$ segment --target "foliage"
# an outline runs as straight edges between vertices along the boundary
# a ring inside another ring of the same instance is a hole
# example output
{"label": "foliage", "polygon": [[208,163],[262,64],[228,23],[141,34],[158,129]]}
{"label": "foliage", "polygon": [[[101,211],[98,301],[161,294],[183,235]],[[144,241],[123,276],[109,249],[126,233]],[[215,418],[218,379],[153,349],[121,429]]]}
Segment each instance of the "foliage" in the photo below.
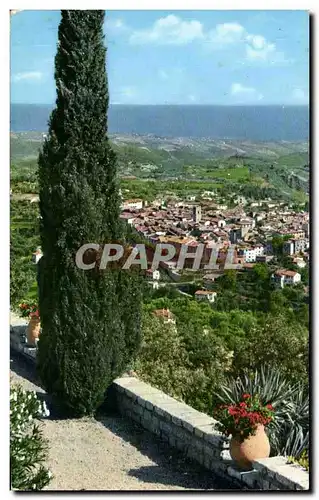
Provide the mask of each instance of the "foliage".
{"label": "foliage", "polygon": [[119,217],[120,203],[116,158],[107,137],[107,111],[109,99],[105,66],[106,51],[103,41],[104,11],[62,10],[58,35],[59,41],[55,64],[55,74],[57,93],[56,107],[51,114],[48,134],[39,157],[40,212],[42,217],[40,225],[41,245],[43,256],[39,262],[39,301],[42,329],[37,356],[39,375],[46,389],[66,415],[92,415],[103,402],[106,390],[113,380],[123,372],[134,357],[139,344],[141,291],[138,277],[135,273],[117,268],[101,270],[94,266],[100,252],[86,253],[85,263],[93,263],[93,268],[86,270],[78,269],[75,260],[76,253],[83,244],[95,243],[102,247],[106,243],[117,241],[126,244],[123,225]]}
{"label": "foliage", "polygon": [[40,419],[50,414],[44,403],[39,402],[34,392],[24,390],[18,385],[11,387],[10,398],[10,455],[11,485],[13,489],[26,491],[39,490],[43,489],[49,483],[52,476],[50,471],[43,464],[47,457],[47,444],[38,425],[34,423],[34,419]]}
{"label": "foliage", "polygon": [[309,471],[309,456],[307,451],[305,449],[301,454],[299,458],[297,458],[290,456],[289,455],[287,464],[295,464],[299,465],[307,471]]}
{"label": "foliage", "polygon": [[38,209],[37,204],[30,204],[30,202],[22,200],[10,200],[10,220],[11,224],[10,245],[10,297],[11,307],[17,307],[23,298],[27,296],[28,292],[34,283],[36,278],[36,266],[31,261],[32,253],[39,244]]}
{"label": "foliage", "polygon": [[235,404],[223,404],[218,406],[214,412],[214,417],[218,420],[217,428],[223,433],[228,436],[231,435],[237,439],[243,441],[250,436],[255,434],[259,425],[267,426],[272,421],[274,414],[273,408],[271,404],[264,405],[257,394],[253,396],[245,392]]}
{"label": "foliage", "polygon": [[37,303],[26,301],[20,304],[19,305],[20,313],[22,317],[30,318],[39,318],[39,312]]}
{"label": "foliage", "polygon": [[224,349],[220,341],[212,334],[211,330],[202,328],[195,331],[191,324],[187,324],[176,326],[171,323],[164,324],[161,319],[156,317],[145,307],[143,318],[143,340],[139,354],[135,364],[134,369],[140,378],[170,395],[189,404],[200,411],[211,412],[213,407],[212,393],[214,389],[221,383],[231,364],[231,353]]}
{"label": "foliage", "polygon": [[221,386],[216,395],[220,402],[224,404],[235,404],[239,399],[243,393],[248,393],[254,396],[258,394],[263,405],[271,404],[275,412],[275,417],[269,426],[269,437],[271,445],[271,450],[273,455],[292,455],[296,457],[300,456],[303,450],[308,449],[309,435],[309,396],[307,393],[307,387],[300,383],[292,384],[281,371],[274,364],[270,363],[264,365],[259,369],[248,371],[239,377],[235,378],[228,378],[226,383]]}
{"label": "foliage", "polygon": [[[146,307],[149,311],[156,309],[169,308],[176,317],[176,323],[178,330],[186,332],[191,331],[196,339],[204,329],[210,329],[211,333],[226,350],[233,353],[231,369],[232,375],[236,377],[242,374],[243,370],[255,370],[266,362],[273,363],[280,367],[291,382],[302,380],[306,383],[308,379],[308,330],[306,326],[296,321],[293,312],[275,310],[275,314],[255,311],[245,311],[235,308],[237,304],[228,299],[229,310],[216,310],[216,306],[198,302],[192,299],[180,296],[179,298],[171,299],[165,297],[147,302]],[[193,350],[197,349],[198,345],[194,345]]]}

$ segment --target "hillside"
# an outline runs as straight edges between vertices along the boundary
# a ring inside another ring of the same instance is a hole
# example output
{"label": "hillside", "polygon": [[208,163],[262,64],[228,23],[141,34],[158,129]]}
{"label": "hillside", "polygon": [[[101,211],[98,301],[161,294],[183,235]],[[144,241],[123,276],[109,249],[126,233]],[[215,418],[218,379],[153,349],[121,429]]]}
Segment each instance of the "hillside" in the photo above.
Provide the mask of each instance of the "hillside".
{"label": "hillside", "polygon": [[[118,156],[119,172],[122,177],[133,176],[142,180],[183,181],[198,183],[207,183],[207,188],[227,186],[231,189],[235,185],[246,193],[257,186],[280,191],[285,196],[295,196],[303,200],[309,189],[309,158],[307,142],[277,142],[257,143],[249,141],[226,141],[186,138],[165,138],[152,135],[142,136],[111,135],[113,146]],[[25,132],[23,133],[11,133],[11,180],[30,183],[22,189],[33,193],[36,189],[37,155],[43,141],[43,133]]]}

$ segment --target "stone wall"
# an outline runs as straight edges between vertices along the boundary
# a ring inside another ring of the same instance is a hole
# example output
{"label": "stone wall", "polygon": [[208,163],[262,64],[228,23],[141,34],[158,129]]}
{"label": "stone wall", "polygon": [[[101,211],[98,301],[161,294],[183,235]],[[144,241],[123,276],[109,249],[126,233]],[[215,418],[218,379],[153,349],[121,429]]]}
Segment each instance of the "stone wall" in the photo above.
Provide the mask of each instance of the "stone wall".
{"label": "stone wall", "polygon": [[[295,465],[288,465],[285,457],[276,457],[255,461],[253,471],[244,472],[237,468],[231,458],[228,450],[229,446],[228,440],[215,429],[216,420],[171,397],[134,377],[128,377],[117,378],[113,384],[113,388],[117,406],[120,413],[133,420],[174,447],[182,451],[189,457],[220,476],[232,480],[239,489],[274,490],[309,490],[309,474],[300,467]],[[10,329],[10,347],[34,363],[36,358],[36,348],[27,347],[25,334],[26,330],[26,323],[22,321],[11,322]]]}
{"label": "stone wall", "polygon": [[123,377],[115,380],[113,384],[115,391],[118,410],[127,417],[132,419],[151,432],[155,434],[172,446],[181,450],[189,457],[221,477],[231,477],[240,488],[263,490],[309,490],[309,474],[297,465],[288,465],[286,457],[274,457],[253,462],[254,469],[245,473],[237,467],[231,459],[228,449],[229,441],[216,430],[215,426],[217,422],[212,418],[173,398],[168,396],[161,391],[133,377]]}

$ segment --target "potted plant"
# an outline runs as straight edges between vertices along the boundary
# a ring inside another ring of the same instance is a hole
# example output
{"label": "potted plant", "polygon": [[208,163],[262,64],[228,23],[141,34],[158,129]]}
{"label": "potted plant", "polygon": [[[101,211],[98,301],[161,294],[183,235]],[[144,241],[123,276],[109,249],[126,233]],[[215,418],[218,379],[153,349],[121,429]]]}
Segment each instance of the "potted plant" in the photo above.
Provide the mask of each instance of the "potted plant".
{"label": "potted plant", "polygon": [[217,427],[221,432],[227,436],[231,435],[230,448],[230,454],[240,467],[247,470],[252,468],[252,462],[257,459],[270,457],[270,446],[268,438],[265,432],[265,426],[269,424],[274,417],[274,411],[271,404],[262,405],[258,395],[243,394],[240,401],[237,404],[219,405],[214,412],[214,416],[218,421]]}
{"label": "potted plant", "polygon": [[34,346],[39,338],[41,325],[40,324],[40,318],[38,306],[36,303],[23,302],[19,306],[21,312],[21,316],[30,319],[27,329],[27,343]]}

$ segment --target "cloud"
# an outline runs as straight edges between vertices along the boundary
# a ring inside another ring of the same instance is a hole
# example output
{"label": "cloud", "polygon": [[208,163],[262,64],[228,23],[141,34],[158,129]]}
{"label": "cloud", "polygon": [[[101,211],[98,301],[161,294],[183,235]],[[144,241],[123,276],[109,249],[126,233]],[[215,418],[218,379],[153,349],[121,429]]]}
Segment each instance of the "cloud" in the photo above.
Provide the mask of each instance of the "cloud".
{"label": "cloud", "polygon": [[248,59],[256,60],[266,60],[276,52],[276,48],[275,44],[267,42],[267,41],[263,36],[259,35],[249,35],[245,38],[248,43],[246,46],[246,54]]}
{"label": "cloud", "polygon": [[237,22],[219,24],[205,35],[206,45],[209,49],[220,50],[225,49],[236,45],[245,47],[245,62],[251,63],[287,64],[293,62],[292,60],[287,60],[285,56],[284,52],[278,51],[275,43],[270,42],[262,34],[250,34],[242,25]]}
{"label": "cloud", "polygon": [[231,23],[227,23],[219,24],[212,30],[207,34],[207,41],[211,43],[216,48],[221,48],[227,45],[233,44],[243,40],[245,33],[245,28],[240,24],[236,22]]}
{"label": "cloud", "polygon": [[233,83],[231,87],[231,93],[232,95],[241,94],[252,94],[257,92],[255,88],[251,87],[246,87],[243,85],[239,83]]}
{"label": "cloud", "polygon": [[194,102],[198,101],[198,99],[195,95],[191,94],[187,96],[188,100],[192,102]]}
{"label": "cloud", "polygon": [[266,39],[263,35],[249,33],[244,26],[236,21],[217,24],[213,29],[207,30],[201,22],[197,20],[184,20],[174,14],[170,14],[165,17],[159,18],[149,28],[135,31],[125,25],[120,19],[112,21],[111,25],[120,29],[125,29],[129,35],[129,43],[135,45],[172,45],[181,46],[196,42],[202,43],[204,47],[210,50],[218,50],[231,49],[241,47],[245,54],[245,58],[243,64],[271,64],[284,65],[292,63],[294,61],[286,59],[284,52],[278,51],[276,44]]}
{"label": "cloud", "polygon": [[263,94],[260,93],[256,88],[242,85],[241,83],[234,83],[231,85],[230,94],[234,97],[247,100],[248,99],[252,99],[260,101],[264,98]]}
{"label": "cloud", "polygon": [[169,15],[167,16],[156,20],[150,29],[134,31],[131,35],[128,41],[132,44],[146,44],[169,45],[184,45],[197,40],[202,40],[204,37],[204,32],[203,25],[198,21],[194,20],[188,21],[184,21],[176,15]]}
{"label": "cloud", "polygon": [[268,63],[272,65],[277,64],[283,65],[292,63],[294,61],[291,59],[287,59],[283,51],[278,51],[276,45],[267,41],[265,37],[261,35],[248,34],[246,37],[246,59],[250,62],[257,62]]}
{"label": "cloud", "polygon": [[13,75],[12,79],[14,82],[25,81],[25,80],[36,81],[42,80],[43,76],[43,73],[39,71],[35,71],[31,72],[23,72]]}
{"label": "cloud", "polygon": [[105,22],[105,26],[107,30],[125,30],[129,28],[125,25],[125,24],[122,19],[111,19],[107,18]]}
{"label": "cloud", "polygon": [[303,102],[308,101],[308,95],[303,89],[299,88],[294,88],[292,94],[292,98],[296,101],[301,101]]}

